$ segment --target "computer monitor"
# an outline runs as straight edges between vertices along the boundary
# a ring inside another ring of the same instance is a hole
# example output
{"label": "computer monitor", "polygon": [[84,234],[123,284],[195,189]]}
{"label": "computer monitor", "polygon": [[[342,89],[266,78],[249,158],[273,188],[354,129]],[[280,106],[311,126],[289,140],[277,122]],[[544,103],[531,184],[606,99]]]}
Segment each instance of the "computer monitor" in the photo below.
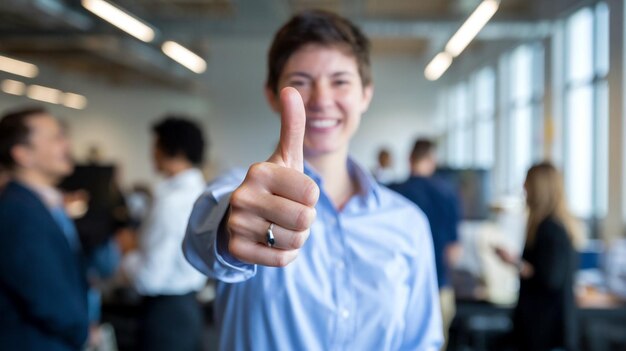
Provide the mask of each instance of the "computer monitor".
{"label": "computer monitor", "polygon": [[464,169],[459,169],[442,167],[437,169],[435,176],[449,183],[456,191],[459,197],[461,204],[462,218],[465,220],[485,220],[489,217],[491,197],[491,190],[490,171],[483,169],[476,169],[472,168]]}

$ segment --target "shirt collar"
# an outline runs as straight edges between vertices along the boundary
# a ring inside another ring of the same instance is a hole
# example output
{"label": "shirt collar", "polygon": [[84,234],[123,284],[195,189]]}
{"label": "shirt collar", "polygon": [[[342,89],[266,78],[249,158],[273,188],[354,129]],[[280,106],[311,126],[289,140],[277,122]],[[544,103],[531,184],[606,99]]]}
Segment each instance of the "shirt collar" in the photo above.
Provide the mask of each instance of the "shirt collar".
{"label": "shirt collar", "polygon": [[27,184],[20,182],[21,185],[34,192],[43,202],[46,206],[50,209],[63,206],[63,197],[61,192],[57,189],[51,186]]}
{"label": "shirt collar", "polygon": [[179,173],[171,177],[165,179],[162,184],[162,187],[165,188],[177,187],[184,184],[187,184],[198,179],[203,179],[202,173],[199,169],[195,168],[190,168]]}
{"label": "shirt collar", "polygon": [[[349,202],[353,201],[355,197],[365,206],[371,209],[376,208],[381,205],[381,186],[374,180],[373,176],[350,157],[347,159],[348,171],[351,177],[356,180],[357,183],[360,190]],[[323,187],[323,180],[319,174],[311,167],[309,163],[305,161],[304,164],[304,173],[315,181],[322,190]]]}

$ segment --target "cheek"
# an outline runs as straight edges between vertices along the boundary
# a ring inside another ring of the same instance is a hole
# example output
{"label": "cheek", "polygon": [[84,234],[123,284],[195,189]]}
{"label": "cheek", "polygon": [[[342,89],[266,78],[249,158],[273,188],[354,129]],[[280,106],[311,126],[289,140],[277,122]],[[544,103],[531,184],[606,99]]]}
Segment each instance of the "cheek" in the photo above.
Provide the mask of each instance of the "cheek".
{"label": "cheek", "polygon": [[304,104],[306,107],[308,104],[308,102],[310,94],[310,90],[308,88],[304,87],[294,87],[299,93],[300,94]]}
{"label": "cheek", "polygon": [[69,146],[67,143],[63,142],[58,142],[60,143],[57,143],[54,149],[56,154],[59,158],[63,158],[66,157],[69,151]]}
{"label": "cheek", "polygon": [[153,159],[156,164],[159,165],[162,163],[163,157],[162,153],[157,149],[153,152]]}
{"label": "cheek", "polygon": [[351,89],[343,93],[338,96],[338,101],[340,101],[340,104],[351,111],[352,114],[361,114],[366,108],[365,99],[361,90],[362,89]]}
{"label": "cheek", "polygon": [[347,125],[352,128],[356,128],[360,123],[362,112],[362,106],[359,99],[354,96],[346,96],[337,102],[345,117]]}
{"label": "cheek", "polygon": [[50,148],[50,160],[55,160],[59,165],[63,164],[63,168],[71,164],[70,149],[70,145],[65,142],[60,142],[55,144],[55,146]]}
{"label": "cheek", "polygon": [[36,163],[42,166],[47,169],[57,169],[62,161],[61,153],[58,150],[58,148],[52,145],[47,146],[47,147],[40,149],[40,151],[36,153],[35,160],[36,158]]}

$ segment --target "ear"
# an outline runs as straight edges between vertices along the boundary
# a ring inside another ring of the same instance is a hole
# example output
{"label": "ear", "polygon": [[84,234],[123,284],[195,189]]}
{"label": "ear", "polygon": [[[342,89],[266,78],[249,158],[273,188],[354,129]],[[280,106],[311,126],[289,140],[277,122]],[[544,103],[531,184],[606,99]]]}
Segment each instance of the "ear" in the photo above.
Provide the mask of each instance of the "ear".
{"label": "ear", "polygon": [[363,89],[362,105],[362,109],[361,113],[365,113],[368,109],[374,92],[374,87],[372,83],[371,83],[366,86]]}
{"label": "ear", "polygon": [[264,90],[265,96],[272,110],[277,113],[280,114],[280,102],[279,98],[275,92],[269,87],[265,86]]}
{"label": "ear", "polygon": [[29,168],[32,163],[31,152],[26,146],[22,145],[16,145],[11,149],[10,153],[17,166],[20,167]]}

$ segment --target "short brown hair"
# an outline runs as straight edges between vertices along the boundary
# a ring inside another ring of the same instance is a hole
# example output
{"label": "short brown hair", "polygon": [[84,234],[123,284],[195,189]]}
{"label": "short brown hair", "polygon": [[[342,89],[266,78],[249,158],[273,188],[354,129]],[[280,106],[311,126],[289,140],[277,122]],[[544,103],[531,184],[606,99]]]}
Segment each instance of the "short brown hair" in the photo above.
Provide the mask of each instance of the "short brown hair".
{"label": "short brown hair", "polygon": [[158,148],[166,155],[170,157],[175,157],[181,155],[190,162],[195,165],[201,165],[204,156],[205,140],[201,128],[189,118],[175,115],[169,115],[153,126],[152,130],[155,134]]}
{"label": "short brown hair", "polygon": [[330,12],[319,10],[308,10],[300,13],[291,18],[275,35],[268,56],[268,74],[266,86],[276,93],[278,92],[278,82],[283,69],[290,56],[302,47],[308,44],[317,44],[325,46],[331,46],[335,45],[345,47],[356,60],[360,77],[363,85],[367,87],[371,82],[370,49],[370,43],[368,39],[358,27],[345,18]]}
{"label": "short brown hair", "polygon": [[1,167],[7,170],[12,170],[16,164],[10,151],[17,145],[28,143],[30,132],[28,125],[28,119],[36,115],[48,114],[47,110],[41,107],[35,106],[9,112],[2,116],[0,120],[0,167]]}
{"label": "short brown hair", "polygon": [[411,152],[410,158],[412,162],[418,162],[422,160],[432,153],[436,148],[435,143],[429,139],[419,138],[414,144],[413,148]]}

